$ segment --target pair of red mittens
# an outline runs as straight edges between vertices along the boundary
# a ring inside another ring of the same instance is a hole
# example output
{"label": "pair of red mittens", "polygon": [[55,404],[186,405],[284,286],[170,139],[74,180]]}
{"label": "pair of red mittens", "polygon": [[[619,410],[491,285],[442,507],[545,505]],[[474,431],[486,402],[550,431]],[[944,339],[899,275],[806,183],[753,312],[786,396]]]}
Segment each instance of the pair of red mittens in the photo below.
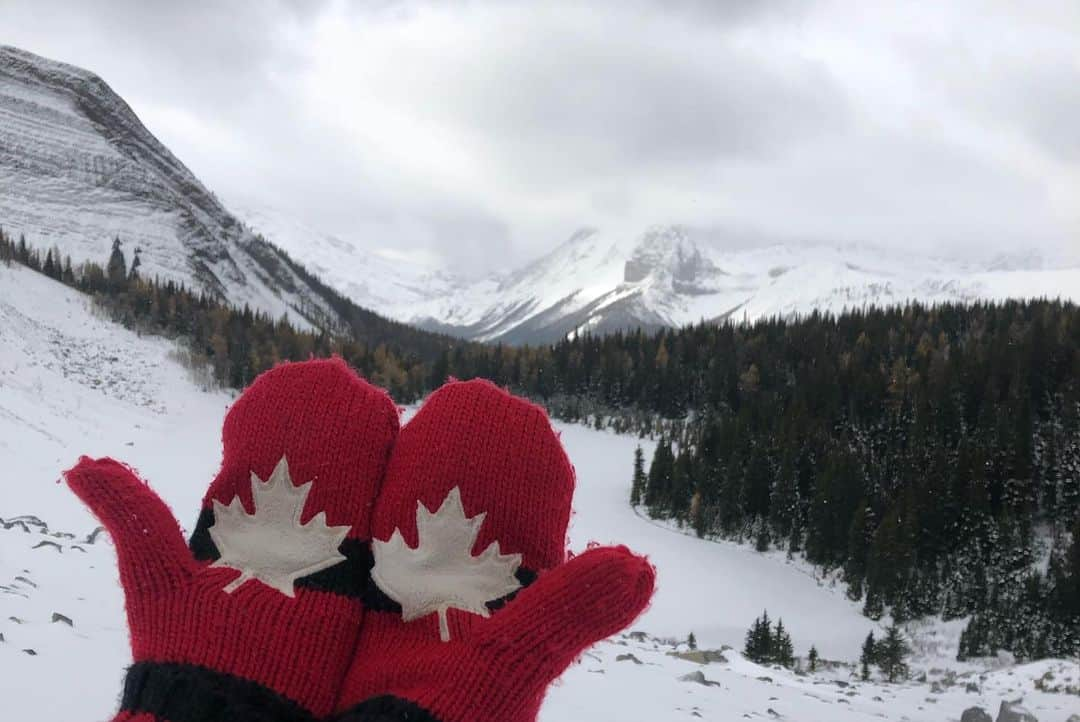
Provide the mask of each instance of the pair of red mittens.
{"label": "pair of red mittens", "polygon": [[574,474],[543,411],[484,382],[452,383],[435,393],[399,435],[396,409],[386,394],[358,378],[340,359],[284,365],[260,376],[230,409],[223,432],[224,462],[208,492],[188,550],[172,513],[130,470],[114,461],[84,459],[66,475],[70,486],[102,520],[116,544],[135,661],[128,674],[118,720],[160,720],[170,722],[268,722],[322,718],[337,708],[347,721],[436,720],[440,722],[522,721],[534,718],[545,689],[587,646],[623,628],[645,607],[653,589],[653,569],[623,548],[595,549],[563,562]]}

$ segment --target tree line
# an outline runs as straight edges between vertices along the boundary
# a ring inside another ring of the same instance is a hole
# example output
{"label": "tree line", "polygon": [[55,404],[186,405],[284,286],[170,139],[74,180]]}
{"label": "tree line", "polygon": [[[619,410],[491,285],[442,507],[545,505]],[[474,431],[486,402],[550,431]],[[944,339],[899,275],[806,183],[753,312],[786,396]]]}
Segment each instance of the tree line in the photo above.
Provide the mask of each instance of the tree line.
{"label": "tree line", "polygon": [[134,248],[130,262],[119,238],[114,239],[105,263],[85,262],[75,264],[53,247],[43,252],[29,244],[23,235],[16,241],[0,230],[0,263],[19,263],[92,296],[115,321],[140,332],[160,335],[180,340],[190,353],[189,363],[209,369],[215,382],[223,387],[242,389],[258,374],[283,361],[340,355],[372,382],[388,389],[397,400],[413,401],[431,387],[429,378],[432,349],[453,341],[392,322],[370,321],[366,312],[343,303],[339,309],[348,324],[345,331],[300,330],[286,316],[276,319],[249,307],[235,308],[207,293],[170,280],[142,276],[140,252]]}

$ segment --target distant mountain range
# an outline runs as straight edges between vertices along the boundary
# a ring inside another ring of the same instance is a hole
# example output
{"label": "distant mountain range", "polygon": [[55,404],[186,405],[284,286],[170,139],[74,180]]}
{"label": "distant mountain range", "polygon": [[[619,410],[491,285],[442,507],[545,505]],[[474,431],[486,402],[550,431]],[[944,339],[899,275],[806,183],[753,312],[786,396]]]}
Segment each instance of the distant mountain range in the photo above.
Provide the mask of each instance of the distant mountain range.
{"label": "distant mountain range", "polygon": [[239,204],[236,211],[253,228],[298,257],[326,281],[359,304],[396,319],[469,339],[512,343],[550,342],[580,331],[600,333],[637,326],[652,329],[703,321],[751,321],[766,317],[790,317],[818,310],[836,313],[851,309],[901,304],[910,300],[937,303],[1032,297],[1080,298],[1080,266],[1065,259],[1049,259],[1025,250],[980,262],[915,254],[867,246],[794,243],[732,248],[677,226],[653,227],[634,237],[583,228],[546,255],[515,270],[472,281],[390,260],[342,239],[311,228],[284,213],[250,204]]}
{"label": "distant mountain range", "polygon": [[0,225],[11,234],[25,233],[36,247],[57,247],[76,261],[105,259],[113,236],[140,250],[144,273],[180,281],[238,305],[247,304],[278,317],[284,313],[302,326],[331,326],[340,321],[341,306],[327,289],[298,271],[294,258],[352,302],[395,320],[468,339],[511,343],[550,342],[583,331],[601,333],[632,327],[651,329],[700,321],[745,320],[902,303],[913,298],[928,302],[968,301],[1041,296],[1073,298],[1080,296],[1080,266],[1024,252],[979,263],[859,246],[790,243],[750,248],[732,246],[673,225],[629,235],[585,227],[547,254],[516,269],[472,281],[388,259],[353,242],[315,229],[273,208],[250,203],[226,206],[144,127],[126,103],[93,73],[0,45]]}

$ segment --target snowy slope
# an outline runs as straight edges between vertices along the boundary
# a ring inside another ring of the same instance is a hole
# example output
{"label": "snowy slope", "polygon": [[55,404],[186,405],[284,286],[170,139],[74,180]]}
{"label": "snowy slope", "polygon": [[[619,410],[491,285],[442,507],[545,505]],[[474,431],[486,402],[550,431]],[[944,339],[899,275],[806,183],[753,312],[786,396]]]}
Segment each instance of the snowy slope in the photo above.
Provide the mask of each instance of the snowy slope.
{"label": "snowy slope", "polygon": [[24,232],[29,242],[42,249],[55,246],[77,263],[86,259],[105,263],[113,237],[120,237],[129,253],[139,247],[145,276],[157,275],[196,286],[238,305],[248,304],[278,317],[286,312],[305,326],[304,319],[321,323],[330,317],[327,304],[290,269],[279,252],[256,239],[181,162],[145,128],[127,104],[93,73],[7,46],[0,46],[0,224],[13,238]]}
{"label": "snowy slope", "polygon": [[[105,535],[91,535],[97,524],[56,478],[80,453],[114,455],[134,463],[185,522],[194,521],[200,496],[220,461],[219,430],[230,396],[202,390],[166,341],[138,336],[97,317],[83,296],[28,270],[0,266],[0,459],[5,470],[0,505],[0,701],[5,717],[23,722],[68,722],[74,719],[104,719],[113,708],[128,655],[121,599],[111,544]],[[996,670],[953,662],[958,624],[928,626],[917,632],[924,651],[915,664],[919,670],[937,669],[926,682],[890,685],[854,681],[851,667],[837,666],[806,677],[749,663],[733,650],[723,650],[724,660],[702,665],[668,654],[687,649],[663,638],[683,639],[692,629],[703,647],[741,646],[743,632],[763,608],[785,620],[800,654],[813,642],[827,659],[852,662],[867,631],[874,627],[842,593],[803,565],[737,545],[703,541],[638,517],[626,502],[630,459],[638,439],[562,424],[557,425],[578,473],[570,545],[580,551],[591,541],[625,543],[648,554],[657,567],[659,590],[652,606],[634,627],[641,635],[622,636],[592,649],[551,691],[541,717],[544,722],[646,722],[687,719],[783,718],[797,720],[958,719],[963,709],[976,703],[995,711],[1001,700],[1022,697],[1043,722],[1064,721],[1078,698],[1034,688],[1051,671],[1050,686],[1080,686],[1077,664],[1051,661]],[[680,679],[699,672],[699,681]]]}
{"label": "snowy slope", "polygon": [[196,509],[206,482],[218,466],[218,431],[206,419],[219,419],[228,405],[228,394],[203,392],[176,360],[176,346],[159,338],[141,337],[95,314],[87,296],[23,267],[0,265],[0,454],[5,472],[0,499],[0,518],[22,513],[41,513],[57,528],[88,531],[96,525],[80,503],[58,481],[60,471],[72,465],[80,454],[123,457],[171,492],[170,500],[185,510]]}
{"label": "snowy slope", "polygon": [[261,235],[303,263],[307,269],[357,304],[396,319],[408,319],[415,308],[431,302],[438,297],[453,295],[463,284],[451,276],[399,260],[388,258],[363,248],[356,244],[316,229],[290,215],[265,204],[246,199],[241,201],[230,200],[229,205],[251,230]]}
{"label": "snowy slope", "polygon": [[[572,549],[584,549],[588,542],[624,543],[649,555],[659,571],[658,590],[652,604],[638,626],[658,636],[684,639],[691,630],[703,645],[741,647],[748,626],[766,607],[773,618],[784,618],[797,649],[804,653],[813,642],[826,658],[855,659],[868,632],[879,627],[859,613],[859,606],[846,598],[840,587],[834,588],[816,578],[811,567],[786,560],[784,553],[760,554],[743,545],[727,542],[706,542],[637,515],[628,502],[628,478],[636,438],[595,431],[584,426],[559,424],[561,437],[578,474],[570,536]],[[829,629],[827,637],[819,631]]]}
{"label": "snowy slope", "polygon": [[[928,672],[927,680],[892,684],[859,681],[850,666],[823,666],[815,675],[752,664],[734,650],[717,650],[722,657],[703,665],[674,655],[688,651],[685,645],[638,633],[616,637],[593,648],[552,687],[541,711],[540,722],[647,722],[687,720],[784,719],[802,722],[875,722],[882,719],[933,722],[959,719],[964,709],[977,705],[995,713],[1003,700],[1019,700],[1043,722],[1064,722],[1077,709],[1080,669],[1075,662],[1049,660],[1020,666],[950,668],[945,661],[925,660],[919,668]],[[128,656],[121,595],[117,583],[112,549],[105,535],[71,537],[33,518],[8,518],[0,528],[0,591],[0,695],[6,719],[35,722],[108,719],[114,708]]]}

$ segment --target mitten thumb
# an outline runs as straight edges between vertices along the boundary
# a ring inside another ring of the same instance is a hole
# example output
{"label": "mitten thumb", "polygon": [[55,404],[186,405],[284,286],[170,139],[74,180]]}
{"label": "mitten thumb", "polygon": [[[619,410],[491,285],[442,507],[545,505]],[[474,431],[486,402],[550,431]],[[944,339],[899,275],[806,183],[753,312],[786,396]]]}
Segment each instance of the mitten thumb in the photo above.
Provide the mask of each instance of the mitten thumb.
{"label": "mitten thumb", "polygon": [[83,456],[76,465],[64,473],[68,485],[104,525],[116,547],[122,584],[126,592],[153,593],[173,588],[193,570],[194,562],[186,546],[177,521],[162,500],[126,466],[110,458],[93,459]]}
{"label": "mitten thumb", "polygon": [[[540,684],[545,685],[557,677],[587,648],[627,627],[647,606],[654,590],[655,570],[646,559],[635,555],[624,546],[594,548],[543,574],[489,621],[480,626],[478,643],[519,670],[529,669]],[[498,652],[509,653],[509,659]]]}

